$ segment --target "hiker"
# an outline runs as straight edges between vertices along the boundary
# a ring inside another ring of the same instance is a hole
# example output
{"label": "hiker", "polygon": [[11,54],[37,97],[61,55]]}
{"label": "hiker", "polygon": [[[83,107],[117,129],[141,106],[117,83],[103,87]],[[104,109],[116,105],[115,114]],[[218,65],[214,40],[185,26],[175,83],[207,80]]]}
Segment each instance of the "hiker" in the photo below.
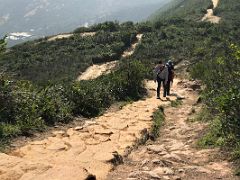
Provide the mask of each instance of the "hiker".
{"label": "hiker", "polygon": [[160,99],[160,94],[161,84],[163,84],[163,88],[164,94],[163,92],[163,97],[166,97],[167,93],[166,84],[167,86],[168,78],[168,68],[164,65],[162,61],[159,61],[154,70],[154,82],[157,82],[158,83],[157,92],[157,99]]}
{"label": "hiker", "polygon": [[171,83],[172,84],[173,84],[174,74],[175,76],[174,71],[174,65],[172,61],[170,60],[166,63],[166,67],[168,68],[168,81],[166,86],[167,96],[171,95],[170,94]]}

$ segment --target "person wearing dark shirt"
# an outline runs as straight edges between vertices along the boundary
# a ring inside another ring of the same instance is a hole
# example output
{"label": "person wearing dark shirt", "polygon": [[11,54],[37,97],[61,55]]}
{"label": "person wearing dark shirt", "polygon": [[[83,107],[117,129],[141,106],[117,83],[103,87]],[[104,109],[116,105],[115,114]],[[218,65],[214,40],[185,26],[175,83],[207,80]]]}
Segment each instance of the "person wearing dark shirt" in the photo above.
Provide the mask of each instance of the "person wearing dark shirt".
{"label": "person wearing dark shirt", "polygon": [[166,64],[166,66],[168,70],[168,80],[166,86],[166,93],[168,97],[170,94],[171,84],[173,84],[174,74],[174,65],[172,61],[170,59]]}

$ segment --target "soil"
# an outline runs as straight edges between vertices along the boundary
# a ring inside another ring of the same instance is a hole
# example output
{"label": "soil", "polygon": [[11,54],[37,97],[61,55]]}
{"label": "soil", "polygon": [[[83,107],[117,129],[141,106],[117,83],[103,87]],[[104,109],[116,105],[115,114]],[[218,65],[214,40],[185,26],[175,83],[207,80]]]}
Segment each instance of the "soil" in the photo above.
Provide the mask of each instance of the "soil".
{"label": "soil", "polygon": [[240,178],[233,175],[232,169],[232,164],[222,157],[222,153],[219,148],[211,149],[201,149],[196,146],[196,144],[203,131],[207,128],[207,124],[200,122],[190,122],[189,119],[201,108],[196,105],[198,97],[198,93],[192,89],[193,85],[191,81],[182,81],[178,83],[176,91],[187,98],[183,100],[183,104],[179,107],[174,108],[170,106],[165,109],[166,120],[165,124],[161,129],[159,138],[155,142],[149,141],[145,146],[141,146],[135,150],[125,159],[123,164],[118,167],[108,175],[107,179],[110,180],[120,179],[129,180],[167,179],[182,180],[180,179],[189,180],[203,180],[212,179],[236,180]]}
{"label": "soil", "polygon": [[220,0],[212,0],[213,4],[213,9],[208,9],[207,12],[202,19],[202,21],[207,21],[209,22],[218,24],[220,22],[221,18],[222,17],[215,16],[214,13],[214,9],[217,8],[219,1]]}
{"label": "soil", "polygon": [[[118,65],[118,61],[116,61],[118,60],[109,62],[105,63],[99,64],[94,64],[88,68],[85,72],[80,75],[79,76],[77,79],[78,81],[85,80],[89,80],[94,79],[102,75],[107,74],[113,71],[116,66]],[[137,46],[141,41],[143,34],[138,34],[137,37],[137,41],[132,44],[130,48],[123,52],[122,56],[123,58],[127,58],[131,56],[134,53],[135,49]]]}

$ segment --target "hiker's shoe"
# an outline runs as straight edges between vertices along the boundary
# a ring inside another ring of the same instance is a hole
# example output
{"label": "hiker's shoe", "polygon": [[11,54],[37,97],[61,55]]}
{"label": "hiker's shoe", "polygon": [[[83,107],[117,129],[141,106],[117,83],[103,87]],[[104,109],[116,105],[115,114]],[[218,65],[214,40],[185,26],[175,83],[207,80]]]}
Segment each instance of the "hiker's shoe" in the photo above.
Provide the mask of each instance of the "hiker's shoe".
{"label": "hiker's shoe", "polygon": [[169,101],[171,99],[168,97],[166,97],[166,100]]}

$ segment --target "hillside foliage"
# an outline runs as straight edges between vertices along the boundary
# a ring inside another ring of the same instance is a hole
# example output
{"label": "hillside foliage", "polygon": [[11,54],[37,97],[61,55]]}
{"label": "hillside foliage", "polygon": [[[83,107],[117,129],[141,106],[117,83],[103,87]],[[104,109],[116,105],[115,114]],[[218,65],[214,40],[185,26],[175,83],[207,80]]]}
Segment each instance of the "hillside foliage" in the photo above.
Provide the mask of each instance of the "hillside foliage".
{"label": "hillside foliage", "polygon": [[[2,77],[0,87],[0,136],[3,138],[20,134],[26,134],[34,130],[42,130],[44,126],[51,125],[57,122],[68,122],[75,116],[81,115],[87,117],[92,117],[98,115],[115,101],[141,98],[144,92],[142,82],[143,78],[151,78],[151,70],[159,59],[165,60],[172,59],[175,63],[186,62],[187,70],[191,74],[192,78],[199,79],[204,83],[205,87],[202,96],[209,112],[214,117],[209,120],[213,127],[211,138],[217,138],[213,142],[237,149],[236,157],[240,159],[240,123],[240,108],[239,104],[240,96],[240,47],[239,12],[240,2],[236,0],[220,0],[219,7],[214,10],[214,14],[221,16],[220,24],[214,24],[199,21],[208,8],[212,7],[211,0],[177,0],[170,5],[168,11],[155,14],[149,21],[136,24],[129,22],[121,24],[114,22],[107,22],[94,25],[88,28],[79,28],[74,31],[74,35],[69,38],[49,42],[44,39],[37,40],[13,47],[0,57],[1,70],[11,78]],[[142,41],[137,47],[131,59],[124,61],[116,71],[108,75],[89,81],[74,82],[77,76],[93,63],[99,63],[119,59],[122,53],[136,38],[136,33],[144,33]],[[82,32],[98,32],[94,37],[81,37]]]}
{"label": "hillside foliage", "polygon": [[[39,86],[34,85],[29,81],[10,81],[3,77],[1,78],[0,85],[0,140],[2,140],[19,135],[27,135],[32,133],[37,130],[44,130],[45,127],[53,125],[57,123],[67,123],[75,116],[93,117],[99,115],[102,111],[110,106],[114,101],[134,100],[139,99],[145,93],[143,85],[143,79],[145,76],[145,68],[139,61],[133,61],[129,63],[121,63],[118,70],[108,75],[99,78],[95,80],[68,83],[51,85],[39,88]],[[130,78],[130,75],[135,78]]]}
{"label": "hillside foliage", "polygon": [[174,0],[163,7],[162,7],[149,18],[152,21],[156,22],[160,20],[168,20],[174,18],[183,18],[187,20],[189,20],[200,21],[203,16],[206,12],[206,10],[214,6],[213,5],[211,1],[212,0]]}
{"label": "hillside foliage", "polygon": [[[48,41],[47,38],[36,40],[15,46],[8,52],[3,55],[0,60],[0,69],[15,79],[32,81],[36,84],[47,84],[49,81],[55,83],[63,81],[70,81],[74,80],[91,65],[94,63],[100,63],[120,59],[122,52],[128,48],[136,39],[136,32],[128,27],[124,28],[124,23],[121,27],[118,23],[106,23],[94,29],[97,34],[93,36],[83,36],[77,32],[71,38],[58,39],[54,41]],[[111,31],[113,25],[115,27],[113,32]]]}

